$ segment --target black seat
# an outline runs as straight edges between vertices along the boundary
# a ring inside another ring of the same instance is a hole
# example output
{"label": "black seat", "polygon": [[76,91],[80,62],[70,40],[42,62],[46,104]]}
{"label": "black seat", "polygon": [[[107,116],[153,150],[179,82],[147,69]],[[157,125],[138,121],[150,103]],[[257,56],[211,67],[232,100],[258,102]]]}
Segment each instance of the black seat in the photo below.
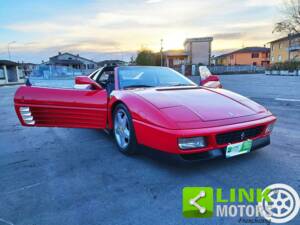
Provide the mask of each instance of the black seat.
{"label": "black seat", "polygon": [[106,89],[109,95],[115,88],[114,75],[114,74],[115,73],[113,73],[109,75],[107,82]]}

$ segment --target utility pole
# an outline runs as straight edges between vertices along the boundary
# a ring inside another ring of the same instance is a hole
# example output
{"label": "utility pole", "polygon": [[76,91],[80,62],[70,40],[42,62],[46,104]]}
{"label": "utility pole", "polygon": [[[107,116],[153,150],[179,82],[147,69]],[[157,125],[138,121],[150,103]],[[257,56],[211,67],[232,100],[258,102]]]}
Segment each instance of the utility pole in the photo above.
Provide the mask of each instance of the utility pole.
{"label": "utility pole", "polygon": [[161,66],[163,66],[163,39],[159,40],[161,41],[161,47],[160,51],[161,57]]}
{"label": "utility pole", "polygon": [[291,41],[292,35],[290,32],[288,35],[288,61],[290,61],[291,57],[290,58],[291,54]]}
{"label": "utility pole", "polygon": [[16,41],[12,41],[7,44],[7,48],[9,59],[10,61],[11,59],[10,46],[12,44],[16,43]]}

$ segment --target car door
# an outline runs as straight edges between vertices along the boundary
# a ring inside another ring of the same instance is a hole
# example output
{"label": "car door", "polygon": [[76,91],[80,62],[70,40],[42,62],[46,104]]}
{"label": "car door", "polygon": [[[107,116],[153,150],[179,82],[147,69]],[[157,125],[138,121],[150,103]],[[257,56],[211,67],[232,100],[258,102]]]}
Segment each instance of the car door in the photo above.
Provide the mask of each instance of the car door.
{"label": "car door", "polygon": [[104,89],[94,81],[88,77],[81,77],[76,80],[75,84],[92,85],[96,88],[84,89],[70,89],[54,88],[30,86],[22,86],[16,91],[14,99],[15,109],[18,117],[22,125],[27,126],[50,127],[90,128],[106,128],[107,112],[107,103],[108,99],[106,90]]}

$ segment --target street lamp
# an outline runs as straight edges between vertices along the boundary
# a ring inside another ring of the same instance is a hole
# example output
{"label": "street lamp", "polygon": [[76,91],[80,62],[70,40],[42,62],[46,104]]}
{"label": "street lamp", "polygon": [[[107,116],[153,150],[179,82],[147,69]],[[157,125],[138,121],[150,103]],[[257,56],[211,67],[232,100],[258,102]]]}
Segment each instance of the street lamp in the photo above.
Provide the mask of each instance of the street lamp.
{"label": "street lamp", "polygon": [[10,61],[11,59],[10,46],[12,44],[16,43],[16,41],[12,41],[7,44],[7,48],[9,59]]}
{"label": "street lamp", "polygon": [[161,66],[163,66],[163,39],[159,40],[161,41],[161,47],[160,51],[161,59]]}

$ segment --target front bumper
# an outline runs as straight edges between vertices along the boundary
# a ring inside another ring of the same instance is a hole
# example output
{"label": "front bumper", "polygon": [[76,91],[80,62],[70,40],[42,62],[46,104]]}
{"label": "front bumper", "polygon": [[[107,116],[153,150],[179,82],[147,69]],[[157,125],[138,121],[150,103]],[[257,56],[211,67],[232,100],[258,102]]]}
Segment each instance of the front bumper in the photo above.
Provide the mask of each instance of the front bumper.
{"label": "front bumper", "polygon": [[[266,128],[269,124],[276,122],[276,117],[270,116],[265,118],[257,120],[229,125],[223,126],[204,128],[199,129],[179,130],[173,130],[164,128],[150,124],[142,122],[138,120],[133,120],[137,142],[148,147],[159,150],[175,154],[191,154],[207,152],[212,150],[225,148],[229,144],[218,144],[216,140],[216,135],[224,133],[230,132],[262,126]],[[208,145],[203,148],[188,150],[181,150],[178,146],[178,139],[181,138],[197,137],[198,136],[202,136],[206,138]],[[264,129],[262,133],[250,139],[254,141],[258,139],[266,137],[270,135],[270,133],[265,133],[265,129]]]}
{"label": "front bumper", "polygon": [[[201,153],[187,154],[181,154],[181,157],[185,160],[191,161],[196,160],[207,160],[215,158],[226,158],[225,153],[226,149],[225,147],[223,148],[215,149],[213,150]],[[266,137],[255,139],[252,144],[251,152],[264,147],[270,144],[270,136],[266,136]]]}

